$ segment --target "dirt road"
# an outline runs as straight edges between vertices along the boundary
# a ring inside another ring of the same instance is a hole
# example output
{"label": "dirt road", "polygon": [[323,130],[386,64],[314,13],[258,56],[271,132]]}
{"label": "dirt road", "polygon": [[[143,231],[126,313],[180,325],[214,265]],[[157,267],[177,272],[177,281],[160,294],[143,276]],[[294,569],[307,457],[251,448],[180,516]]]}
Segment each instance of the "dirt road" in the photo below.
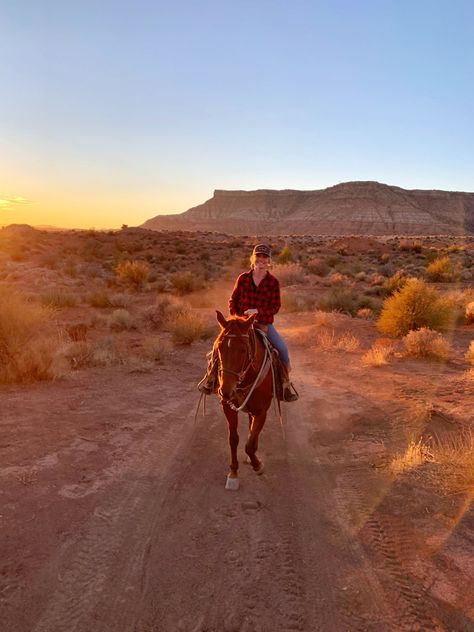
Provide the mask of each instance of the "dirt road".
{"label": "dirt road", "polygon": [[[7,460],[0,470],[1,526],[0,629],[10,632],[269,632],[297,631],[474,630],[474,583],[468,555],[452,553],[472,530],[472,508],[451,504],[452,520],[447,520],[447,501],[414,497],[407,482],[392,479],[384,466],[388,448],[400,439],[396,422],[401,404],[395,397],[377,398],[377,383],[370,377],[351,380],[350,368],[339,375],[300,348],[294,350],[295,380],[302,396],[298,402],[285,405],[283,429],[271,412],[261,439],[261,453],[267,472],[258,478],[241,459],[239,492],[224,490],[229,457],[225,421],[215,398],[208,399],[207,416],[194,421],[197,382],[205,344],[177,356],[174,372],[164,367],[148,375],[101,371],[78,374],[67,384],[42,385],[29,389],[27,398],[19,389],[5,389],[1,439]],[[425,505],[434,517],[427,527]],[[241,417],[241,437],[245,436],[245,418]]]}

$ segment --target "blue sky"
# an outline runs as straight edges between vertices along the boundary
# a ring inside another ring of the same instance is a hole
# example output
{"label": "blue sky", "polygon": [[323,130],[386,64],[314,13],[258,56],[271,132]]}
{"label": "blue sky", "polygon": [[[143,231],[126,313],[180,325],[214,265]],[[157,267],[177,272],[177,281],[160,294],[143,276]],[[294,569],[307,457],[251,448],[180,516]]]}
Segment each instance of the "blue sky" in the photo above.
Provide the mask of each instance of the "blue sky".
{"label": "blue sky", "polygon": [[77,227],[135,225],[159,213],[181,212],[210,198],[215,188],[234,189],[277,188],[316,189],[351,180],[376,180],[409,188],[433,188],[474,191],[474,3],[470,1],[297,1],[241,0],[231,3],[213,1],[133,2],[0,0],[0,224],[23,222]]}

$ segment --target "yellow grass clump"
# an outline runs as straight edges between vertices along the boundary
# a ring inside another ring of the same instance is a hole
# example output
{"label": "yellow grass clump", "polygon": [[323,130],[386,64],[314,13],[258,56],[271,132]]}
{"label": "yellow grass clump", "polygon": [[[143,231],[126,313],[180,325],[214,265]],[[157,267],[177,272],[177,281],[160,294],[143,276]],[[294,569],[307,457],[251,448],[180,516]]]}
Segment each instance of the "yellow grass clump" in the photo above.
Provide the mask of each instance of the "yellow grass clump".
{"label": "yellow grass clump", "polygon": [[328,330],[324,329],[316,333],[315,340],[317,346],[323,350],[340,350],[349,352],[353,352],[358,350],[360,346],[360,341],[350,332],[337,333],[333,330]]}
{"label": "yellow grass clump", "polygon": [[471,342],[467,352],[466,351],[465,357],[470,363],[474,365],[474,340]]}
{"label": "yellow grass clump", "polygon": [[451,261],[448,255],[436,259],[429,264],[426,269],[427,276],[431,281],[444,282],[453,282],[459,280],[460,276],[460,269],[459,265]]}
{"label": "yellow grass clump", "polygon": [[433,460],[433,455],[429,447],[421,439],[417,441],[410,441],[404,453],[396,456],[392,461],[390,465],[390,470],[395,474],[399,474],[416,468],[425,463]]}
{"label": "yellow grass clump", "polygon": [[422,328],[415,331],[410,331],[403,339],[406,351],[406,355],[413,357],[440,360],[447,360],[449,356],[450,348],[449,342],[440,334],[428,328]]}
{"label": "yellow grass clump", "polygon": [[272,273],[279,280],[281,287],[302,283],[304,282],[304,271],[300,263],[282,263],[281,264],[273,266]]}
{"label": "yellow grass clump", "polygon": [[51,317],[51,311],[40,305],[29,303],[23,298],[6,290],[0,290],[0,383],[21,383],[53,379],[63,374],[65,370],[65,365],[60,353],[60,335]]}
{"label": "yellow grass clump", "polygon": [[137,261],[132,261],[128,260],[118,264],[115,270],[119,279],[135,290],[139,290],[145,286],[148,280],[150,272],[150,267],[147,262]]}
{"label": "yellow grass clump", "polygon": [[169,317],[166,323],[167,329],[171,332],[173,343],[180,345],[186,345],[198,340],[211,338],[213,329],[203,320],[201,316],[189,310],[184,312],[180,312]]}
{"label": "yellow grass clump", "polygon": [[382,347],[372,347],[363,355],[361,359],[362,363],[366,366],[370,366],[377,367],[387,364],[387,360],[390,355],[389,349]]}

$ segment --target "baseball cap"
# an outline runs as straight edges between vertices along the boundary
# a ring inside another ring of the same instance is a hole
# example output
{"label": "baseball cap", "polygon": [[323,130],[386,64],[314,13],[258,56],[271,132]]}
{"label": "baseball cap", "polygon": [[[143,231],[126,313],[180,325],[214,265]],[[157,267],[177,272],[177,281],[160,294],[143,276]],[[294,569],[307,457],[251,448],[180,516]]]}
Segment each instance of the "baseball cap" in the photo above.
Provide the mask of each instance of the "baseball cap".
{"label": "baseball cap", "polygon": [[259,244],[254,247],[253,252],[254,255],[260,254],[265,255],[269,257],[271,257],[271,251],[270,247],[264,244]]}

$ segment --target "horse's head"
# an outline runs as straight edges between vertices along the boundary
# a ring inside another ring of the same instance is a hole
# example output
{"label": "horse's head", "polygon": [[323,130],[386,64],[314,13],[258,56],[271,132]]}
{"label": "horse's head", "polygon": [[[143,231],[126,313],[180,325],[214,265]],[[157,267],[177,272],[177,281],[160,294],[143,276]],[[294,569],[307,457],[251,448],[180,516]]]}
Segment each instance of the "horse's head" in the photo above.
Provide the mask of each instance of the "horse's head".
{"label": "horse's head", "polygon": [[219,359],[219,386],[218,393],[222,401],[230,401],[235,395],[237,386],[244,377],[253,360],[250,330],[255,319],[255,314],[247,318],[233,317],[226,320],[222,313],[217,310],[217,320],[222,328],[217,340],[217,348]]}

